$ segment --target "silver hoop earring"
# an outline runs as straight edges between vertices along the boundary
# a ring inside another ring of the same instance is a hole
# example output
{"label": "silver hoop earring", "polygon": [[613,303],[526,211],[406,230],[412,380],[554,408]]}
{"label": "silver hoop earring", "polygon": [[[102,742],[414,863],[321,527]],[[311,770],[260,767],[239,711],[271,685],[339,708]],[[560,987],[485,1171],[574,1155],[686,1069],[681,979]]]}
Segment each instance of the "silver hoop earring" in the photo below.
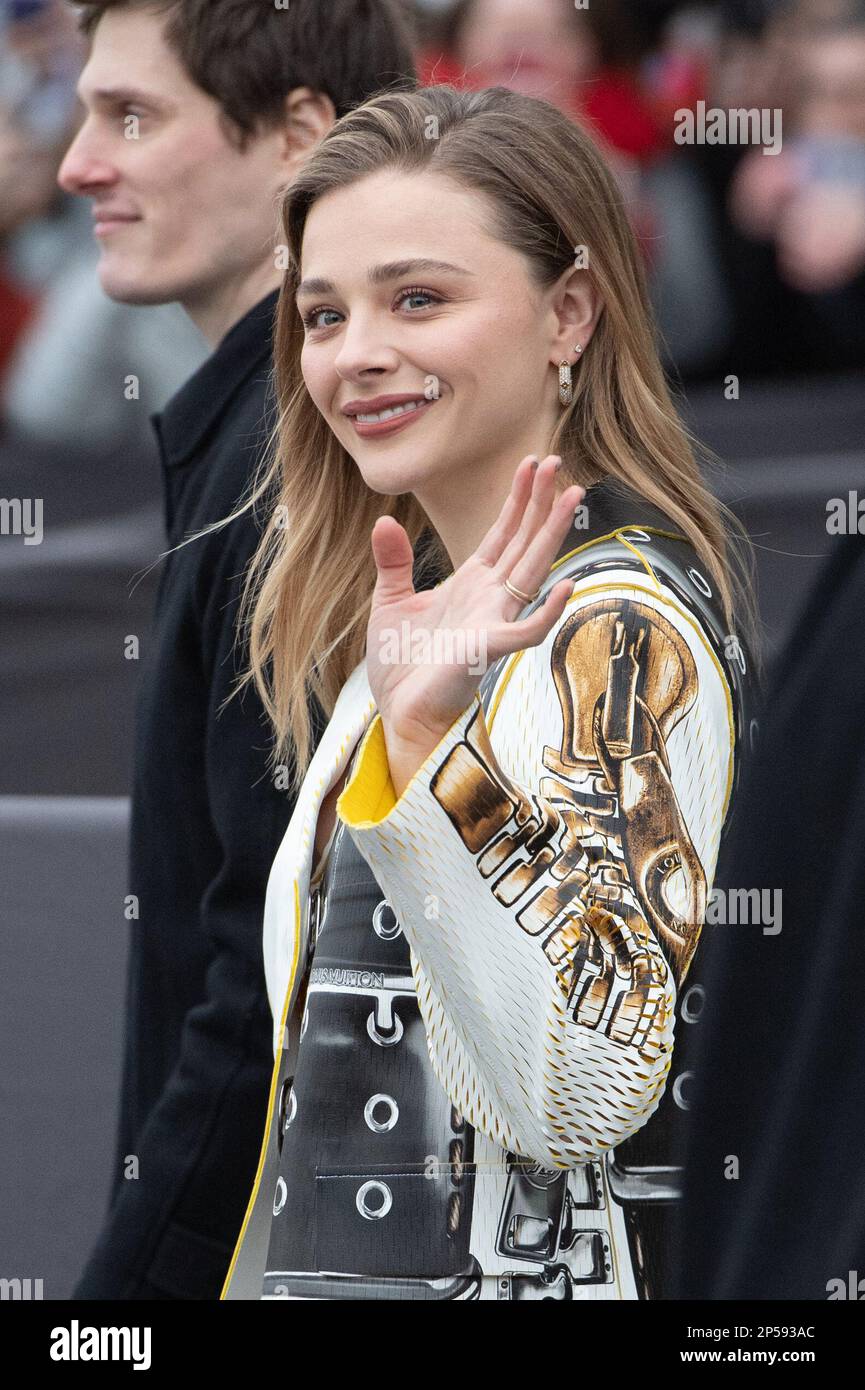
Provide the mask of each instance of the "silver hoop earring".
{"label": "silver hoop earring", "polygon": [[[564,359],[559,365],[559,398],[562,405],[566,406],[573,401],[573,377],[571,365]],[[580,344],[574,346],[574,351],[579,355],[583,350]]]}
{"label": "silver hoop earring", "polygon": [[560,403],[564,406],[570,404],[573,398],[573,385],[572,370],[570,365],[565,359],[560,363],[559,370],[559,397]]}

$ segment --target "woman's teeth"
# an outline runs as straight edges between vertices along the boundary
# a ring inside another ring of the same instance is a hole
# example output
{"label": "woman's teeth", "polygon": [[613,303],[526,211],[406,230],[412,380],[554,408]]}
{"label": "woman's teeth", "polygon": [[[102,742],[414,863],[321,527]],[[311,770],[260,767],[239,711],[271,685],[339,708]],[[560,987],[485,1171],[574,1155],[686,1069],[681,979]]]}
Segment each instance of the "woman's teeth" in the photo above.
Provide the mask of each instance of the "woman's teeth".
{"label": "woman's teeth", "polygon": [[396,416],[414,411],[420,408],[427,401],[415,401],[406,403],[372,414],[359,414],[354,418],[363,423],[373,423],[386,420]]}

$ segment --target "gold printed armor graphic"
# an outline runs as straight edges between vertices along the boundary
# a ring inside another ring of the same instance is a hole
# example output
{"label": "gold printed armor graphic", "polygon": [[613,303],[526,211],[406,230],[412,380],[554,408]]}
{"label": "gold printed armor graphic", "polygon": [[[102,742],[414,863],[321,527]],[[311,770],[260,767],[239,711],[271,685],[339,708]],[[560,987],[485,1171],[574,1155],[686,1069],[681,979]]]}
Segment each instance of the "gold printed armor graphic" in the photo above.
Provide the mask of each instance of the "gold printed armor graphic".
{"label": "gold printed armor graphic", "polygon": [[706,879],[675,800],[666,745],[669,734],[697,697],[696,668],[688,647],[670,623],[652,608],[625,600],[603,600],[580,610],[563,624],[552,647],[551,668],[563,715],[562,747],[544,749],[544,765],[557,776],[542,779],[540,796],[529,795],[500,773],[479,710],[432,778],[429,789],[444,809],[498,901],[514,910],[521,929],[538,940],[554,969],[574,1021],[623,1044],[636,1045],[647,1060],[654,1059],[665,1018],[664,982],[668,963],[681,984],[697,942],[706,900]]}
{"label": "gold printed armor graphic", "polygon": [[684,639],[663,615],[636,601],[606,599],[577,612],[563,624],[553,644],[551,667],[562,711],[564,731],[561,751],[547,747],[543,762],[560,780],[543,779],[542,795],[571,797],[580,805],[587,775],[594,781],[595,797],[582,808],[593,826],[614,842],[642,910],[670,960],[679,986],[684,980],[700,935],[706,907],[706,876],[679,809],[670,777],[667,739],[692,706],[699,692],[695,662]]}

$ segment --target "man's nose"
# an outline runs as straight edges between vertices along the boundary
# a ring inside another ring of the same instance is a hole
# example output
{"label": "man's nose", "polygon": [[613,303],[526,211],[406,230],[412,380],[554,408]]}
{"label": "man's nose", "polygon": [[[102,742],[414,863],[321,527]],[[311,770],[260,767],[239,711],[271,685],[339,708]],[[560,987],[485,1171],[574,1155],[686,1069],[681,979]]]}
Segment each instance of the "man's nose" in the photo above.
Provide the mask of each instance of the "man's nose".
{"label": "man's nose", "polygon": [[86,124],[79,131],[66,153],[57,174],[57,182],[64,191],[73,194],[83,194],[93,187],[103,186],[114,181],[117,174],[108,161],[101,157],[88,133]]}

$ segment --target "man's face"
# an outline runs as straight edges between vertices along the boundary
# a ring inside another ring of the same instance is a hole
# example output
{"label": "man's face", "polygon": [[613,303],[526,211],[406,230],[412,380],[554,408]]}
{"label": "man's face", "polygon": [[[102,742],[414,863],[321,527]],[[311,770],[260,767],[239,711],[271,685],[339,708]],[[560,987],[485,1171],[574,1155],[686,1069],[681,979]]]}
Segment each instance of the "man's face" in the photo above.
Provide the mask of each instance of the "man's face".
{"label": "man's face", "polygon": [[204,304],[247,280],[260,267],[273,264],[278,192],[285,180],[282,158],[283,132],[272,130],[253,136],[242,153],[231,143],[220,121],[220,105],[193,83],[163,37],[164,15],[135,7],[107,11],[96,28],[91,53],[78,85],[86,117],[59,170],[58,182],[68,192],[91,197],[101,257],[98,270],[103,289],[113,299],[138,305],[179,301],[188,308]]}

